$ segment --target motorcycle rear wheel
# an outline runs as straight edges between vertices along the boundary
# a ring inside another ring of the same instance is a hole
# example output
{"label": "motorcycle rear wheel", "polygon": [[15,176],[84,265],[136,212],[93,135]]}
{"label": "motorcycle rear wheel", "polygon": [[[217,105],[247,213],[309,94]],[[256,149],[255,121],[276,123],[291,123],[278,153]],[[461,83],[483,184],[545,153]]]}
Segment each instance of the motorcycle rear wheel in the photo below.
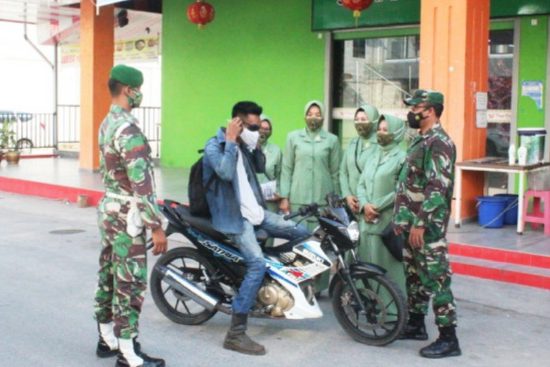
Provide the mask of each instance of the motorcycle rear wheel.
{"label": "motorcycle rear wheel", "polygon": [[[150,289],[152,297],[158,309],[169,319],[175,323],[189,325],[198,325],[207,321],[217,313],[217,310],[210,311],[187,296],[179,292],[162,280],[163,276],[160,272],[153,268],[150,279]],[[213,287],[207,282],[215,272],[215,268],[194,248],[178,247],[167,252],[159,258],[155,265],[161,265],[170,268],[175,271],[204,290]]]}
{"label": "motorcycle rear wheel", "polygon": [[396,284],[384,275],[364,275],[352,276],[353,280],[361,299],[359,301],[363,303],[367,313],[363,313],[349,285],[340,277],[334,287],[332,301],[333,308],[336,318],[347,334],[360,343],[375,346],[384,346],[396,340],[402,332],[407,320],[407,309],[404,296]]}

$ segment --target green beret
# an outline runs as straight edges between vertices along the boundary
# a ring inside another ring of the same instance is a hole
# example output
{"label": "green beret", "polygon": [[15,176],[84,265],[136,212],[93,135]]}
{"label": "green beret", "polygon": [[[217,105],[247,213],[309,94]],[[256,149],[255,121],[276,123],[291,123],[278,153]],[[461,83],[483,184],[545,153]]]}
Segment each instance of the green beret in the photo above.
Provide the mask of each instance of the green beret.
{"label": "green beret", "polygon": [[110,78],[116,80],[122,84],[127,85],[133,88],[137,88],[143,84],[143,76],[142,72],[135,68],[121,64],[114,66],[111,70],[110,74]]}
{"label": "green beret", "polygon": [[426,102],[432,104],[439,104],[444,105],[444,99],[443,94],[437,91],[431,90],[426,90],[418,89],[413,95],[413,96],[404,100],[404,104],[411,106],[416,105],[422,102]]}

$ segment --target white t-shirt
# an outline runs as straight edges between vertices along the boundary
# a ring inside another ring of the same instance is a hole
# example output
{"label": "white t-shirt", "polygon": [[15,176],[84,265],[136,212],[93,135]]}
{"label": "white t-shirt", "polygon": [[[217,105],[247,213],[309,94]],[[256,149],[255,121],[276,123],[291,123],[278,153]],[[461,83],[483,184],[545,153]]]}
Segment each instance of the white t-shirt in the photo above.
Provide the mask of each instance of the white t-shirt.
{"label": "white t-shirt", "polygon": [[238,150],[237,171],[237,175],[239,187],[240,201],[240,208],[242,216],[246,219],[253,225],[259,225],[263,222],[265,214],[264,209],[258,202],[248,179],[244,165],[241,149]]}

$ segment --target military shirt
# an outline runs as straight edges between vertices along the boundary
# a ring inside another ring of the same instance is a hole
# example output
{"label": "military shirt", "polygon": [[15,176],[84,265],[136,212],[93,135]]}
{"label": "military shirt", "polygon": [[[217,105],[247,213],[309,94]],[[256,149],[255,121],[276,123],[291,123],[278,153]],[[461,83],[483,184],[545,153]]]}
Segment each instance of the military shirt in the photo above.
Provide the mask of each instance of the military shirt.
{"label": "military shirt", "polygon": [[[161,214],[157,205],[157,200],[154,188],[154,173],[150,147],[146,138],[137,125],[138,121],[135,117],[118,105],[112,105],[108,114],[102,123],[99,130],[100,170],[106,192],[111,192],[115,194],[134,197],[138,201],[137,205],[145,227],[153,229],[161,226]],[[115,200],[107,197],[103,200]]]}
{"label": "military shirt", "polygon": [[426,228],[426,236],[431,240],[435,241],[445,237],[446,228],[449,219],[454,180],[454,167],[456,159],[456,148],[450,137],[443,129],[440,124],[436,124],[433,128],[424,134],[418,136],[412,141],[407,153],[406,161],[400,172],[397,184],[397,193],[394,208],[394,223],[408,232],[412,226]]}

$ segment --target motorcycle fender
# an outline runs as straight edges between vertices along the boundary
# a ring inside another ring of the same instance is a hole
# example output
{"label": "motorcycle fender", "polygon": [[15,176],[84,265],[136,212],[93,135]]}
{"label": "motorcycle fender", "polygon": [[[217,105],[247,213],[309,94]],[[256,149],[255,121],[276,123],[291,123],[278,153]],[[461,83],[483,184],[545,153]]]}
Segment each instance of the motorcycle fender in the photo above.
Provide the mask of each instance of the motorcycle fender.
{"label": "motorcycle fender", "polygon": [[[350,273],[352,277],[356,275],[362,275],[366,274],[371,275],[384,275],[386,272],[386,270],[378,265],[364,262],[357,262],[350,265]],[[329,286],[329,297],[332,297],[334,288],[338,281],[343,280],[340,271],[333,276]]]}
{"label": "motorcycle fender", "polygon": [[384,268],[379,266],[375,264],[364,262],[359,261],[350,265],[350,272],[352,276],[357,275],[365,275],[363,274],[372,275],[383,275],[387,272]]}

